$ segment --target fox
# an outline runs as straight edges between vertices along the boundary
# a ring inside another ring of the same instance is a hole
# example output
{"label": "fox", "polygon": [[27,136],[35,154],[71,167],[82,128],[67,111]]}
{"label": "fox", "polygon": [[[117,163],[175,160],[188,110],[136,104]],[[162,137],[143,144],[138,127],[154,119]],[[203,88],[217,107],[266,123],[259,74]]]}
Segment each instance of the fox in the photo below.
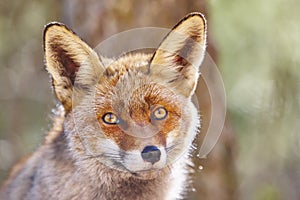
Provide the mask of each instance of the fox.
{"label": "fox", "polygon": [[58,104],[53,114],[53,125],[46,136],[41,146],[33,153],[15,165],[0,190],[0,199],[15,200],[38,200],[43,199],[72,200],[161,200],[182,199],[187,190],[189,178],[189,167],[191,160],[192,142],[198,133],[201,126],[199,112],[192,101],[200,73],[199,68],[205,56],[207,28],[205,17],[201,13],[195,12],[187,15],[174,26],[153,52],[130,52],[115,58],[108,58],[97,53],[74,32],[65,25],[58,22],[51,22],[45,26],[43,35],[45,68],[49,74]]}

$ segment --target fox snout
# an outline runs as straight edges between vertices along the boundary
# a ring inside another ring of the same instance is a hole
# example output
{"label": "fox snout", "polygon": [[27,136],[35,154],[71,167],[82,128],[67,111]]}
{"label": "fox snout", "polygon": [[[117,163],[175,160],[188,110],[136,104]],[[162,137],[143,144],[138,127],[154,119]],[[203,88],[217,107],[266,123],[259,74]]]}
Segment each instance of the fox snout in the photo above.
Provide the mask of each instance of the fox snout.
{"label": "fox snout", "polygon": [[153,145],[147,145],[141,150],[136,150],[126,151],[122,162],[125,168],[131,172],[135,173],[142,172],[150,170],[155,170],[164,168],[167,164],[167,155],[165,147]]}

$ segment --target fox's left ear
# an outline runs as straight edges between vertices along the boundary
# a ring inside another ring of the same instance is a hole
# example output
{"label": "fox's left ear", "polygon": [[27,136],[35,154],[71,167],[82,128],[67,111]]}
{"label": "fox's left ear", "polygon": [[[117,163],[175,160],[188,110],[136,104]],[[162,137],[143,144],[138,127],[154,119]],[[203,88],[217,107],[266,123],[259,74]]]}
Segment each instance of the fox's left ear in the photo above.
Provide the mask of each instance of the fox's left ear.
{"label": "fox's left ear", "polygon": [[203,60],[206,46],[206,21],[203,15],[199,13],[191,13],[181,20],[169,33],[162,42],[152,57],[150,64],[150,70],[151,78],[154,80],[172,87],[178,93],[186,97],[190,97],[193,93],[196,87],[199,74],[199,67]]}

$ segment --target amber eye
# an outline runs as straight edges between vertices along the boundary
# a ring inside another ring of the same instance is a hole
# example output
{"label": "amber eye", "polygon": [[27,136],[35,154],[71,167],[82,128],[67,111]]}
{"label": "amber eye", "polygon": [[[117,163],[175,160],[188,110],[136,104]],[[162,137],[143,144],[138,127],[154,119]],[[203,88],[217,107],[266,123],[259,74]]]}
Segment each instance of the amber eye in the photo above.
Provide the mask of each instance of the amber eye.
{"label": "amber eye", "polygon": [[168,114],[167,110],[163,107],[160,107],[155,110],[154,111],[152,115],[155,120],[162,120],[166,118]]}
{"label": "amber eye", "polygon": [[114,114],[110,112],[105,114],[104,114],[102,118],[103,122],[107,124],[118,124],[119,122],[119,121],[118,117]]}

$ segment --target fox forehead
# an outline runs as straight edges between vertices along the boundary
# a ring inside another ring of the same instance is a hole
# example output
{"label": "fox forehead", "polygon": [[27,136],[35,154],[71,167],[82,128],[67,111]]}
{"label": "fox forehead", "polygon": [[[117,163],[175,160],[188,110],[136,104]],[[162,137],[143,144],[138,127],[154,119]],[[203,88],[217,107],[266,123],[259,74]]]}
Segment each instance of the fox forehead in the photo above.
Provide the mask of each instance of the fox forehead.
{"label": "fox forehead", "polygon": [[121,57],[115,60],[113,59],[106,59],[104,58],[106,66],[105,74],[109,77],[114,76],[119,77],[125,74],[129,71],[142,71],[146,72],[149,66],[149,62],[152,56],[151,54],[135,53],[133,54],[129,54]]}
{"label": "fox forehead", "polygon": [[[104,58],[105,69],[104,73],[100,77],[98,82],[96,85],[97,96],[101,97],[102,96],[108,99],[116,98],[117,96],[121,97],[125,100],[132,97],[127,95],[131,93],[142,85],[149,83],[149,74],[145,73],[146,69],[148,68],[149,62],[151,55],[145,54],[138,54],[131,54],[123,56],[116,60]],[[101,68],[101,66],[98,67]]]}
{"label": "fox forehead", "polygon": [[178,109],[179,99],[180,99],[177,93],[172,91],[172,88],[166,86],[162,83],[152,78],[148,68],[149,62],[151,58],[151,54],[144,54],[138,53],[126,55],[116,60],[110,60],[108,65],[104,73],[96,86],[95,102],[99,108],[109,108],[120,114],[125,111],[128,113],[139,108],[144,112],[153,105],[170,105],[170,109],[174,110]]}
{"label": "fox forehead", "polygon": [[160,106],[164,107],[169,111],[176,113],[176,115],[180,115],[180,108],[183,100],[170,89],[165,87],[164,86],[154,82],[150,82],[144,83],[144,81],[139,81],[140,85],[136,85],[133,88],[132,85],[128,86],[128,80],[127,84],[122,84],[126,81],[121,81],[114,86],[112,85],[101,89],[96,91],[95,98],[95,106],[97,111],[103,114],[106,112],[113,112],[121,116],[128,117],[132,117],[136,115],[137,112],[139,116],[145,115],[149,116],[149,112]]}

